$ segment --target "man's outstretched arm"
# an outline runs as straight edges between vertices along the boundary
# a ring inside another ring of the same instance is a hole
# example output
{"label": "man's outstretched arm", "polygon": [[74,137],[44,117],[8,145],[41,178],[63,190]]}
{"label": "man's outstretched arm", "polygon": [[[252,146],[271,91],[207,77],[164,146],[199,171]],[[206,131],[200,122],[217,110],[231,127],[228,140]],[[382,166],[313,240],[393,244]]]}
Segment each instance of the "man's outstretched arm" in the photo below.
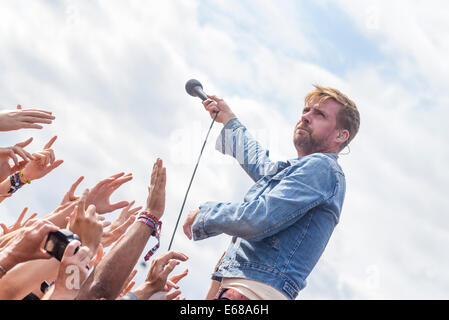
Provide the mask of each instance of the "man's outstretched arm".
{"label": "man's outstretched arm", "polygon": [[224,126],[216,142],[216,149],[224,154],[234,157],[253,181],[257,181],[264,176],[275,174],[277,170],[276,163],[269,160],[269,152],[260,145],[258,141],[253,138],[244,125],[240,122],[224,100],[213,96],[207,96],[211,99],[202,103],[213,118],[215,113],[219,111],[216,121],[223,124]]}

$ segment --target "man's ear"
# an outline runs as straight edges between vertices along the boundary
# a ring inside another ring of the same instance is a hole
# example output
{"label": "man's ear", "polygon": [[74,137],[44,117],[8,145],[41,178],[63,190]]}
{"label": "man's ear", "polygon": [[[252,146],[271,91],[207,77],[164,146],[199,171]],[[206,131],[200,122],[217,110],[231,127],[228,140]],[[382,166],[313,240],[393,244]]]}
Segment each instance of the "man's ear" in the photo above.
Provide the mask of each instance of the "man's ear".
{"label": "man's ear", "polygon": [[349,131],[345,129],[346,130],[340,130],[338,135],[337,137],[337,141],[341,143],[343,143],[349,139]]}

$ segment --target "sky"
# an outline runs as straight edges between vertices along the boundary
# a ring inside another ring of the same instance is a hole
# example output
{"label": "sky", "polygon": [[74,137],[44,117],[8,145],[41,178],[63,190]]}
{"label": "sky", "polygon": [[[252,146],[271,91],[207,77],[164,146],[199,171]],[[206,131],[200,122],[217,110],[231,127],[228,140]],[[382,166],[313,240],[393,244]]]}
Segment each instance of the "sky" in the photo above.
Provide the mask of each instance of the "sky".
{"label": "sky", "polygon": [[[57,119],[42,130],[25,130],[1,133],[0,146],[9,146],[33,136],[35,141],[26,149],[36,153],[54,135],[59,136],[53,147],[57,158],[65,162],[48,176],[25,187],[0,205],[0,221],[11,225],[25,206],[42,217],[54,210],[72,183],[81,175],[86,177],[78,191],[91,187],[100,180],[118,172],[132,172],[134,179],[113,193],[112,201],[133,200],[141,206],[145,203],[152,165],[158,156],[162,158],[167,169],[167,200],[159,255],[167,249],[195,163],[211,120],[198,99],[188,96],[184,89],[185,82],[192,78],[200,79],[206,92],[223,97],[253,135],[268,149],[273,160],[286,160],[297,156],[292,141],[293,129],[300,116],[305,95],[317,84],[338,88],[356,102],[361,115],[360,132],[339,160],[346,176],[347,190],[340,221],[324,253],[297,299],[447,299],[449,295],[449,201],[447,196],[449,149],[447,145],[448,128],[443,121],[449,117],[449,23],[446,16],[449,6],[446,1],[390,0],[365,1],[345,0],[296,1],[240,0],[174,0],[166,1],[70,0],[52,1],[0,0],[0,109],[14,109],[18,103],[25,108],[40,108],[52,111]],[[241,201],[252,183],[234,160],[213,150],[221,126],[215,123],[204,153],[181,219],[181,225],[190,210],[207,201]],[[189,256],[189,260],[176,268],[174,273],[189,269],[189,275],[179,283],[186,299],[203,299],[207,292],[213,268],[231,239],[224,235],[197,242],[189,241],[179,227],[172,248]],[[139,262],[136,283],[142,282],[150,267]],[[116,212],[105,216],[111,221]],[[152,237],[147,249],[156,243]]]}

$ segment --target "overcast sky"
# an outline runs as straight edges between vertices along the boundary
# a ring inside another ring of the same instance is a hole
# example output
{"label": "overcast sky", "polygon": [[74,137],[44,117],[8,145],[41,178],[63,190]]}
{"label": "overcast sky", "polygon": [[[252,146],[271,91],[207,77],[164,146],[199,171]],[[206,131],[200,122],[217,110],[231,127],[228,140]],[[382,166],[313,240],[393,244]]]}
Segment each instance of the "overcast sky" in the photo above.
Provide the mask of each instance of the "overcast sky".
{"label": "overcast sky", "polygon": [[[303,106],[303,99],[315,83],[340,89],[357,103],[361,116],[360,132],[351,145],[350,154],[339,157],[346,175],[347,191],[340,221],[321,259],[308,279],[308,284],[297,299],[449,299],[449,201],[447,196],[449,177],[448,127],[445,123],[449,115],[449,24],[447,20],[448,5],[446,1],[364,1],[348,0],[294,1],[242,0],[98,1],[76,0],[54,1],[0,0],[0,108],[13,110],[19,102],[24,108],[37,107],[53,111],[57,121],[41,130],[25,130],[1,134],[0,146],[9,146],[32,136],[36,139],[27,149],[36,152],[54,135],[59,135],[54,148],[57,157],[65,163],[45,178],[26,186],[0,206],[0,221],[11,224],[25,206],[42,217],[55,208],[71,184],[83,174],[86,178],[78,192],[115,173],[132,171],[134,179],[115,192],[112,201],[126,200],[144,204],[152,165],[157,157],[163,158],[167,169],[167,207],[163,220],[162,244],[159,254],[166,251],[198,153],[211,120],[198,101],[184,93],[184,83],[191,78],[198,78],[203,84],[206,92],[223,97],[256,138],[269,149],[273,160],[286,160],[296,156],[292,141],[293,130]],[[188,199],[181,223],[189,211],[205,201],[241,201],[252,182],[234,161],[213,150],[220,127],[217,123],[212,132]],[[197,242],[188,241],[180,227],[172,249],[184,252],[191,258],[174,272],[181,272],[185,266],[191,273],[180,283],[186,299],[202,299],[208,290],[210,273],[231,239],[224,235]],[[150,266],[138,264],[137,284],[144,279]]]}

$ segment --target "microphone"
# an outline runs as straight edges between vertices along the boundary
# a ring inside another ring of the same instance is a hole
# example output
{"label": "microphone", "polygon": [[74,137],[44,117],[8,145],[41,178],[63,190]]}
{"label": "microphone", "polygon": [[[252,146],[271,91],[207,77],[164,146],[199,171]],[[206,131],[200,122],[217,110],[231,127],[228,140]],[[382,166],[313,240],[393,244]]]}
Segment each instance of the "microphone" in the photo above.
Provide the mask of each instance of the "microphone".
{"label": "microphone", "polygon": [[188,94],[194,97],[198,97],[204,101],[209,99],[205,93],[204,94],[203,87],[199,81],[194,79],[192,79],[186,82],[185,88]]}

